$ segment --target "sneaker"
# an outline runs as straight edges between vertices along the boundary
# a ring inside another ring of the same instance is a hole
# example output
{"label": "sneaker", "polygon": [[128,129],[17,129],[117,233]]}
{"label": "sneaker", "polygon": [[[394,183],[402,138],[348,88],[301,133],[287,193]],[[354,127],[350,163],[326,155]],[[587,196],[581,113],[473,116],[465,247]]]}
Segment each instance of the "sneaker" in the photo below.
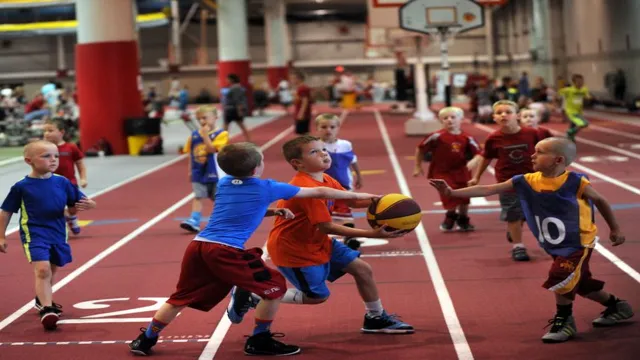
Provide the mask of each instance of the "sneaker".
{"label": "sneaker", "polygon": [[614,306],[607,307],[601,314],[601,316],[593,320],[592,325],[598,327],[604,327],[611,326],[615,325],[621,321],[633,317],[634,313],[631,307],[628,302],[623,300],[619,300]]}
{"label": "sneaker", "polygon": [[45,330],[55,330],[57,327],[57,323],[59,319],[59,314],[56,309],[52,307],[47,306],[40,310],[40,320]]}
{"label": "sneaker", "polygon": [[361,244],[359,240],[356,239],[358,238],[345,238],[344,240],[344,244],[348,247],[353,250],[358,250],[361,246]]}
{"label": "sneaker", "polygon": [[[61,315],[62,313],[62,305],[52,302],[52,306],[51,306],[58,315]],[[39,311],[40,311],[45,308],[44,307],[40,302],[39,298],[36,295],[35,300],[34,308]]]}
{"label": "sneaker", "polygon": [[397,315],[392,314],[390,315],[383,311],[382,315],[375,316],[365,315],[364,320],[364,324],[361,331],[365,333],[374,333],[397,334],[409,334],[414,333],[414,328],[410,325],[401,321]]}
{"label": "sneaker", "polygon": [[259,297],[246,290],[237,287],[233,287],[231,294],[231,300],[227,308],[227,314],[232,323],[237,324],[241,323],[245,314],[251,309],[256,307],[260,300]]}
{"label": "sneaker", "polygon": [[180,225],[181,228],[193,233],[199,233],[201,230],[199,225],[201,225],[192,219],[188,219],[188,220],[182,222]]}
{"label": "sneaker", "polygon": [[475,231],[475,227],[471,224],[470,225],[470,220],[468,216],[459,216],[457,220],[456,219],[457,226],[457,230],[464,232],[468,232]]}
{"label": "sneaker", "polygon": [[74,224],[70,222],[69,225],[69,227],[71,231],[74,235],[76,235],[80,234],[81,230],[80,226],[78,225],[74,225]]}
{"label": "sneaker", "polygon": [[564,342],[574,337],[577,332],[577,328],[573,316],[563,317],[556,315],[553,319],[549,320],[549,324],[544,328],[551,326],[551,330],[542,337],[542,341],[545,343],[557,343]]}
{"label": "sneaker", "polygon": [[445,218],[443,222],[440,226],[440,230],[444,232],[448,232],[454,230],[454,226],[456,221],[458,218],[458,214],[454,212],[447,212],[445,216]]}
{"label": "sneaker", "polygon": [[145,356],[149,356],[151,353],[151,348],[156,345],[157,341],[158,341],[158,337],[154,338],[148,338],[145,333],[147,328],[140,328],[141,334],[134,340],[129,344],[130,352],[137,355]]}
{"label": "sneaker", "polygon": [[514,261],[528,261],[531,259],[530,258],[525,247],[514,247],[512,250],[512,257]]}
{"label": "sneaker", "polygon": [[244,349],[244,353],[247,355],[281,356],[295,355],[301,352],[301,350],[299,346],[285,344],[274,339],[274,337],[282,337],[285,335],[281,333],[272,333],[267,331],[248,337]]}

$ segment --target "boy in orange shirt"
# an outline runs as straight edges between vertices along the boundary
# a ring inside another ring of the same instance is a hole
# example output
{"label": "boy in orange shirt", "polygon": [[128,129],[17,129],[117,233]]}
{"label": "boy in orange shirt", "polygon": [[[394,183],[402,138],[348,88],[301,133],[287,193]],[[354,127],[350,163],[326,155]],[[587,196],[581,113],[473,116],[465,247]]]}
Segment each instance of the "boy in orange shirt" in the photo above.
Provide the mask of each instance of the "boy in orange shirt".
{"label": "boy in orange shirt", "polygon": [[[267,242],[267,248],[272,261],[295,288],[288,289],[282,300],[283,303],[308,304],[319,304],[327,300],[330,294],[326,281],[333,282],[348,272],[353,276],[360,294],[365,304],[366,313],[361,331],[367,333],[405,334],[414,332],[413,327],[384,311],[370,265],[359,258],[360,253],[332,238],[328,234],[350,237],[389,238],[402,236],[404,231],[390,231],[382,227],[375,230],[356,229],[332,223],[331,211],[334,205],[334,200],[315,200],[299,201],[291,199],[278,202],[276,206],[289,208],[295,214],[293,219],[285,221],[276,220]],[[342,186],[334,179],[324,173],[331,165],[331,158],[324,148],[324,144],[319,138],[306,135],[289,141],[283,145],[284,156],[297,172],[289,184],[305,187],[327,187],[343,190]],[[234,323],[239,323],[248,310],[255,305],[256,296],[238,288],[234,292],[232,303],[239,304],[227,311],[230,320]],[[363,208],[371,205],[371,200],[348,201],[349,208]]]}

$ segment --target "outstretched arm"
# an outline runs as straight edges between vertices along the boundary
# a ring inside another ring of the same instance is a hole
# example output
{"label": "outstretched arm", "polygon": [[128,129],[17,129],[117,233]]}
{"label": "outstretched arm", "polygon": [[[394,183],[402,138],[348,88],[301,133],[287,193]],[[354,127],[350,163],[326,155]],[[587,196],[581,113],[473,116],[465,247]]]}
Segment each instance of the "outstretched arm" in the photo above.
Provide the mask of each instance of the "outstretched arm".
{"label": "outstretched arm", "polygon": [[607,200],[591,186],[586,185],[583,192],[583,197],[592,201],[605,220],[610,230],[610,239],[613,246],[618,246],[625,242],[625,237],[621,234],[618,223],[610,206]]}
{"label": "outstretched arm", "polygon": [[429,183],[433,186],[441,193],[446,196],[462,198],[483,197],[505,192],[513,189],[513,185],[511,180],[496,184],[488,185],[478,185],[454,190],[450,188],[446,181],[438,179],[432,179]]}
{"label": "outstretched arm", "polygon": [[379,197],[379,195],[370,194],[366,193],[362,193],[339,190],[327,187],[316,187],[310,188],[302,187],[295,197],[302,198],[320,198],[339,199],[343,199],[366,200]]}

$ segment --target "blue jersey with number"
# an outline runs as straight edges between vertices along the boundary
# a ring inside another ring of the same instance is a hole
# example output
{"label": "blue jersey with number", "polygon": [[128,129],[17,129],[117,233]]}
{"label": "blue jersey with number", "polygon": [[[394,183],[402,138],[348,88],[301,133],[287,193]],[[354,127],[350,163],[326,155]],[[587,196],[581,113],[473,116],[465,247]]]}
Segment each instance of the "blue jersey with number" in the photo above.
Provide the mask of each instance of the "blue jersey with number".
{"label": "blue jersey with number", "polygon": [[568,256],[572,253],[582,248],[595,246],[597,230],[595,223],[594,207],[590,201],[583,198],[584,188],[590,184],[586,175],[568,171],[555,178],[546,178],[539,172],[514,176],[512,180],[513,186],[521,202],[522,208],[528,225],[543,249],[549,254],[559,256]]}

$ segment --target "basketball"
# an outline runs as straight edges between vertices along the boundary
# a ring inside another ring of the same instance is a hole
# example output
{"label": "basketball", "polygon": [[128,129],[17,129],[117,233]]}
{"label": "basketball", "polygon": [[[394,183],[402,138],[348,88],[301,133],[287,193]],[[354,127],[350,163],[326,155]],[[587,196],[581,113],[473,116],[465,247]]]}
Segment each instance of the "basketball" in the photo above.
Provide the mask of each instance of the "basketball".
{"label": "basketball", "polygon": [[370,226],[375,229],[381,226],[386,225],[395,230],[404,230],[407,232],[411,231],[417,227],[421,220],[422,215],[420,206],[411,198],[401,194],[387,194],[375,202],[370,205],[367,211],[367,219]]}

